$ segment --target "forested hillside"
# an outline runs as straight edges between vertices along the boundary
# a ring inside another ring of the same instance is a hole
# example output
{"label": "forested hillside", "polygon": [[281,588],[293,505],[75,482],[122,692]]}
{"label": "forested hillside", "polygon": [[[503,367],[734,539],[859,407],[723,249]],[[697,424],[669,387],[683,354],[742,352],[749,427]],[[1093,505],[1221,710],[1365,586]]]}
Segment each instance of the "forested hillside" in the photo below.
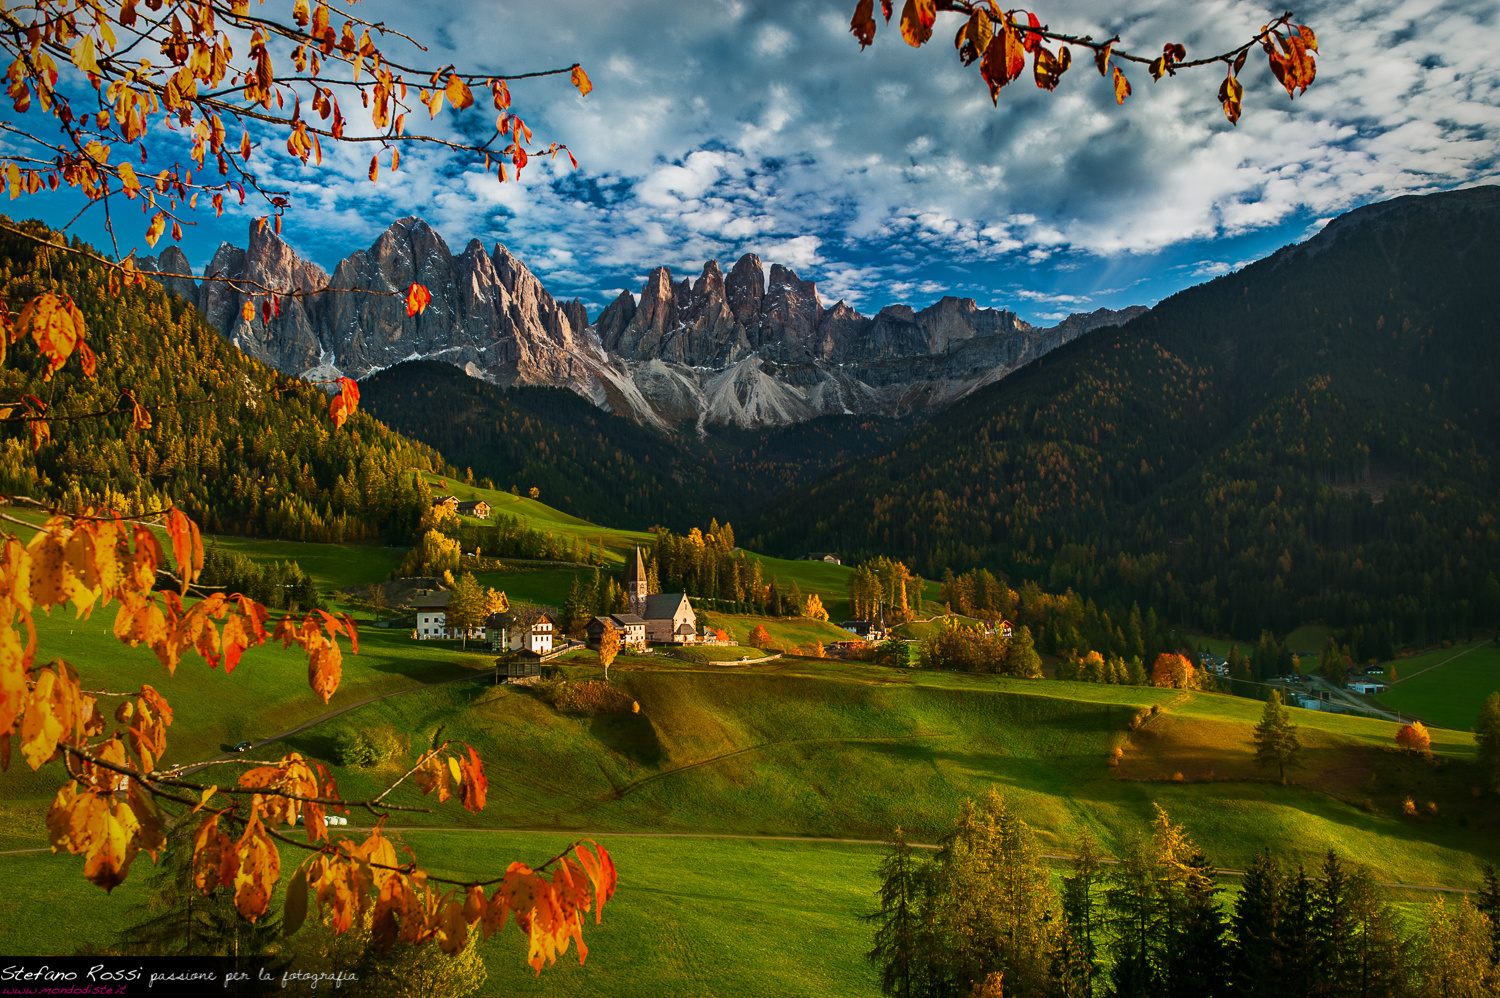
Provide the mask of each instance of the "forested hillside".
{"label": "forested hillside", "polygon": [[772,503],[744,531],[751,545],[775,554],[827,548],[856,559],[882,554],[906,560],[929,578],[978,564],[1117,604],[1152,605],[1169,621],[1252,638],[1265,626],[1283,632],[1304,621],[1391,626],[1397,641],[1428,641],[1495,624],[1500,611],[1497,443],[1497,312],[1500,308],[1500,191],[1492,187],[1395,201],[1352,212],[1306,243],[1173,297],[1122,329],[1095,332],[959,404],[884,452]]}
{"label": "forested hillside", "polygon": [[[0,235],[0,295],[13,308],[44,290],[73,296],[87,323],[87,341],[99,357],[95,378],[85,377],[75,360],[45,381],[45,364],[28,341],[15,345],[0,373],[0,398],[13,407],[29,394],[46,403],[51,438],[33,453],[24,421],[0,423],[0,491],[56,500],[107,505],[128,513],[177,503],[209,531],[258,534],[301,540],[352,540],[377,537],[405,543],[430,498],[409,469],[444,470],[440,456],[430,448],[408,440],[361,412],[337,431],[328,417],[329,395],[320,388],[280,374],[247,357],[204,322],[195,309],[151,281],[112,293],[106,267],[75,255],[48,252],[32,241]],[[150,414],[149,429],[137,426],[127,392]],[[98,418],[76,417],[119,409],[124,411]]]}
{"label": "forested hillside", "polygon": [[655,522],[683,531],[710,515],[737,517],[780,491],[807,483],[839,463],[869,454],[899,438],[906,424],[878,417],[823,417],[788,428],[752,430],[708,426],[704,435],[670,436],[599,408],[566,389],[522,386],[505,388],[471,377],[453,365],[432,361],[414,361],[395,366],[361,382],[363,405],[398,431],[439,449],[449,461],[500,488],[539,489],[544,500],[562,511],[605,525],[635,529]]}

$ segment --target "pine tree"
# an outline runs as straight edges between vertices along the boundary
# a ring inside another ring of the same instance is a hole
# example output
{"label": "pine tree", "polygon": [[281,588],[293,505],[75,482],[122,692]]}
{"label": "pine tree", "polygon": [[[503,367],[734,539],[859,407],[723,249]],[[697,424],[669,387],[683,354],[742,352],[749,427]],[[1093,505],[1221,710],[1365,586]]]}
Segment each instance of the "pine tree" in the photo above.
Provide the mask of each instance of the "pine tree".
{"label": "pine tree", "polygon": [[788,594],[788,602],[790,611],[788,615],[796,617],[802,615],[805,600],[798,585],[794,579]]}
{"label": "pine tree", "polygon": [[1321,977],[1320,995],[1337,998],[1355,993],[1353,986],[1357,978],[1354,972],[1354,941],[1356,925],[1352,910],[1350,878],[1339,856],[1330,849],[1321,867],[1322,880],[1314,892],[1312,919],[1313,935]]}
{"label": "pine tree", "polygon": [[1170,927],[1171,934],[1167,962],[1167,980],[1166,995],[1170,998],[1219,998],[1229,991],[1228,955],[1225,937],[1226,925],[1218,903],[1217,871],[1200,849],[1193,848],[1180,863],[1186,874],[1176,915]]}
{"label": "pine tree", "polygon": [[1076,842],[1072,876],[1064,879],[1062,902],[1068,940],[1079,952],[1066,954],[1065,962],[1071,974],[1082,970],[1082,985],[1080,989],[1066,991],[1068,995],[1093,995],[1093,980],[1098,972],[1097,953],[1101,900],[1099,892],[1103,882],[1102,866],[1099,859],[1097,841],[1086,831]]}
{"label": "pine tree", "polygon": [[1281,916],[1279,938],[1282,967],[1281,994],[1289,998],[1307,998],[1314,994],[1319,972],[1318,951],[1313,922],[1315,899],[1314,887],[1304,868],[1299,864],[1296,876],[1284,882],[1281,900]]}
{"label": "pine tree", "polygon": [[1254,729],[1254,740],[1257,746],[1256,762],[1265,767],[1277,767],[1280,780],[1284,785],[1286,781],[1285,772],[1287,767],[1296,765],[1301,751],[1301,746],[1296,727],[1290,720],[1288,712],[1282,703],[1279,691],[1273,689],[1268,696],[1261,720]]}
{"label": "pine tree", "polygon": [[590,617],[588,602],[585,598],[583,587],[576,573],[572,578],[564,605],[564,631],[571,631]]}
{"label": "pine tree", "polygon": [[902,829],[898,826],[894,831],[891,853],[883,860],[877,872],[881,879],[878,911],[865,918],[877,924],[873,947],[866,957],[879,968],[883,993],[892,998],[913,998],[921,993],[914,987],[921,955],[918,949],[919,923],[918,868]]}
{"label": "pine tree", "polygon": [[1233,975],[1237,993],[1245,998],[1279,998],[1283,994],[1282,947],[1279,935],[1283,915],[1282,904],[1284,889],[1282,870],[1267,848],[1255,857],[1241,881],[1241,891],[1235,902],[1232,923],[1236,942],[1232,953]]}

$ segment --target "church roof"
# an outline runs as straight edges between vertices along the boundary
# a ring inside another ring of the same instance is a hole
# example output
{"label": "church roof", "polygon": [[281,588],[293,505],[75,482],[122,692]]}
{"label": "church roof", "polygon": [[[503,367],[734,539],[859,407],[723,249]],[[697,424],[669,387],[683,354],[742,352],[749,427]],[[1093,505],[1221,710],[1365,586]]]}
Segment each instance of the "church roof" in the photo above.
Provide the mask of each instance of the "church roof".
{"label": "church roof", "polygon": [[628,566],[625,578],[626,584],[647,582],[647,574],[639,547],[635,551],[635,558],[633,563]]}
{"label": "church roof", "polygon": [[641,616],[647,620],[656,619],[669,619],[674,617],[679,607],[688,600],[684,594],[678,593],[670,594],[652,594],[647,596],[644,611]]}

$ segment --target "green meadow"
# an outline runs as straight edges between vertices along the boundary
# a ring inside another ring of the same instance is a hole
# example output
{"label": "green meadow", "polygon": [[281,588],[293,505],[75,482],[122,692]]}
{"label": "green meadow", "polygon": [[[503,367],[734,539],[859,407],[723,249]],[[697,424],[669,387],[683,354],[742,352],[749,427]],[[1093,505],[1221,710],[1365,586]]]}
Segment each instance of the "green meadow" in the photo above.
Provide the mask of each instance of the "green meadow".
{"label": "green meadow", "polygon": [[[410,638],[405,630],[363,626],[359,655],[344,655],[342,686],[328,706],[309,691],[302,657],[270,646],[250,651],[231,675],[189,655],[170,677],[148,650],[126,648],[112,637],[113,607],[84,622],[60,612],[37,623],[43,658],[60,656],[79,666],[92,690],[157,686],[175,707],[167,761],[210,758],[236,742],[304,728],[253,754],[264,759],[290,749],[327,760],[340,730],[384,731],[399,745],[397,756],[374,768],[331,767],[344,796],[371,797],[402,774],[422,748],[448,738],[474,745],[489,772],[489,807],[477,816],[401,787],[392,801],[433,810],[400,816],[400,835],[438,874],[492,876],[513,859],[537,861],[584,834],[605,842],[620,863],[621,887],[601,926],[589,926],[590,962],[580,969],[571,958],[534,980],[515,931],[483,943],[490,978],[481,994],[874,996],[879,985],[864,959],[881,848],[837,839],[883,839],[899,824],[919,843],[938,840],[965,799],[997,787],[1026,816],[1049,852],[1065,853],[1084,830],[1118,854],[1145,832],[1156,804],[1166,808],[1222,867],[1241,869],[1262,847],[1311,866],[1330,848],[1371,866],[1383,881],[1473,887],[1485,862],[1500,860],[1500,808],[1480,787],[1472,737],[1464,730],[1434,729],[1431,760],[1398,751],[1393,723],[1296,710],[1305,756],[1284,787],[1254,765],[1251,734],[1262,704],[1225,695],[922,671],[791,655],[761,664],[738,664],[756,624],[787,648],[848,637],[823,621],[701,613],[740,644],[695,661],[622,654],[610,678],[640,709],[620,717],[560,713],[529,688],[493,684],[489,654]],[[150,861],[142,856],[127,883],[108,896],[84,882],[77,858],[24,851],[0,856],[9,889],[0,901],[0,950],[16,954],[108,945],[142,899]],[[1400,709],[1437,718],[1441,709],[1469,718],[1500,672],[1500,648],[1475,647],[1399,662],[1401,674],[1453,659],[1396,687]],[[218,538],[216,542],[259,559],[295,560],[326,589],[380,580],[401,559],[400,551]],[[44,814],[59,782],[56,766],[37,773],[15,763],[0,783],[0,851],[45,844]],[[520,601],[559,603],[578,570],[521,566],[483,578]],[[650,534],[602,530],[505,493],[486,493],[543,523],[597,537],[619,555]],[[842,582],[846,568],[810,562],[780,562],[805,589]],[[596,656],[582,652],[558,663],[564,679],[599,679]],[[203,775],[223,783],[245,763],[236,760]],[[909,627],[916,638],[939,625],[934,621]],[[1408,797],[1421,817],[1403,814]]]}
{"label": "green meadow", "polygon": [[1398,681],[1388,692],[1375,698],[1384,705],[1461,732],[1471,730],[1484,701],[1491,693],[1500,691],[1500,648],[1492,640],[1427,653],[1423,655],[1394,661]]}

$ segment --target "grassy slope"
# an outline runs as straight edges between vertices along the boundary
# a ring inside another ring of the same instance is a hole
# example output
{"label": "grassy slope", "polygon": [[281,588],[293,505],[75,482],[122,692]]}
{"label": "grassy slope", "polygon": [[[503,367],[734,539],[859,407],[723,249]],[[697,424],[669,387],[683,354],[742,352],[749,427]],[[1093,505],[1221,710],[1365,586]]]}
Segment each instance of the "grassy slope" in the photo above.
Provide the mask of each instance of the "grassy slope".
{"label": "grassy slope", "polygon": [[[509,687],[451,686],[362,708],[357,717],[361,726],[389,725],[420,743],[435,732],[473,742],[486,757],[491,777],[491,812],[476,818],[449,812],[441,820],[462,824],[626,831],[693,831],[881,837],[896,823],[931,841],[951,821],[960,800],[995,785],[1016,799],[1049,846],[1063,850],[1086,827],[1116,850],[1138,834],[1158,801],[1192,830],[1222,865],[1240,867],[1263,845],[1310,862],[1330,846],[1364,858],[1391,880],[1467,884],[1496,852],[1491,835],[1500,822],[1492,799],[1471,798],[1473,748],[1462,732],[1435,732],[1436,767],[1393,751],[1394,724],[1297,712],[1308,749],[1307,764],[1284,789],[1251,766],[1250,732],[1261,710],[1255,702],[1223,696],[1108,686],[907,673],[850,663],[783,660],[760,667],[698,666],[621,658],[612,671],[616,683],[641,704],[641,714],[623,718],[561,717],[528,692]],[[1439,818],[1409,822],[1396,816],[1407,794],[1439,803]],[[352,793],[396,773],[394,762],[385,772],[341,771],[340,786]],[[1128,725],[1143,705],[1166,704],[1165,713],[1132,734]],[[1112,771],[1106,757],[1117,743],[1126,747],[1121,767]],[[317,752],[315,736],[292,745]],[[578,676],[597,676],[597,667],[579,667]]]}
{"label": "grassy slope", "polygon": [[1500,691],[1500,648],[1491,641],[1462,648],[1457,646],[1394,662],[1398,677],[1413,676],[1398,682],[1389,693],[1376,697],[1382,704],[1465,733],[1472,727],[1484,701],[1492,692]]}

